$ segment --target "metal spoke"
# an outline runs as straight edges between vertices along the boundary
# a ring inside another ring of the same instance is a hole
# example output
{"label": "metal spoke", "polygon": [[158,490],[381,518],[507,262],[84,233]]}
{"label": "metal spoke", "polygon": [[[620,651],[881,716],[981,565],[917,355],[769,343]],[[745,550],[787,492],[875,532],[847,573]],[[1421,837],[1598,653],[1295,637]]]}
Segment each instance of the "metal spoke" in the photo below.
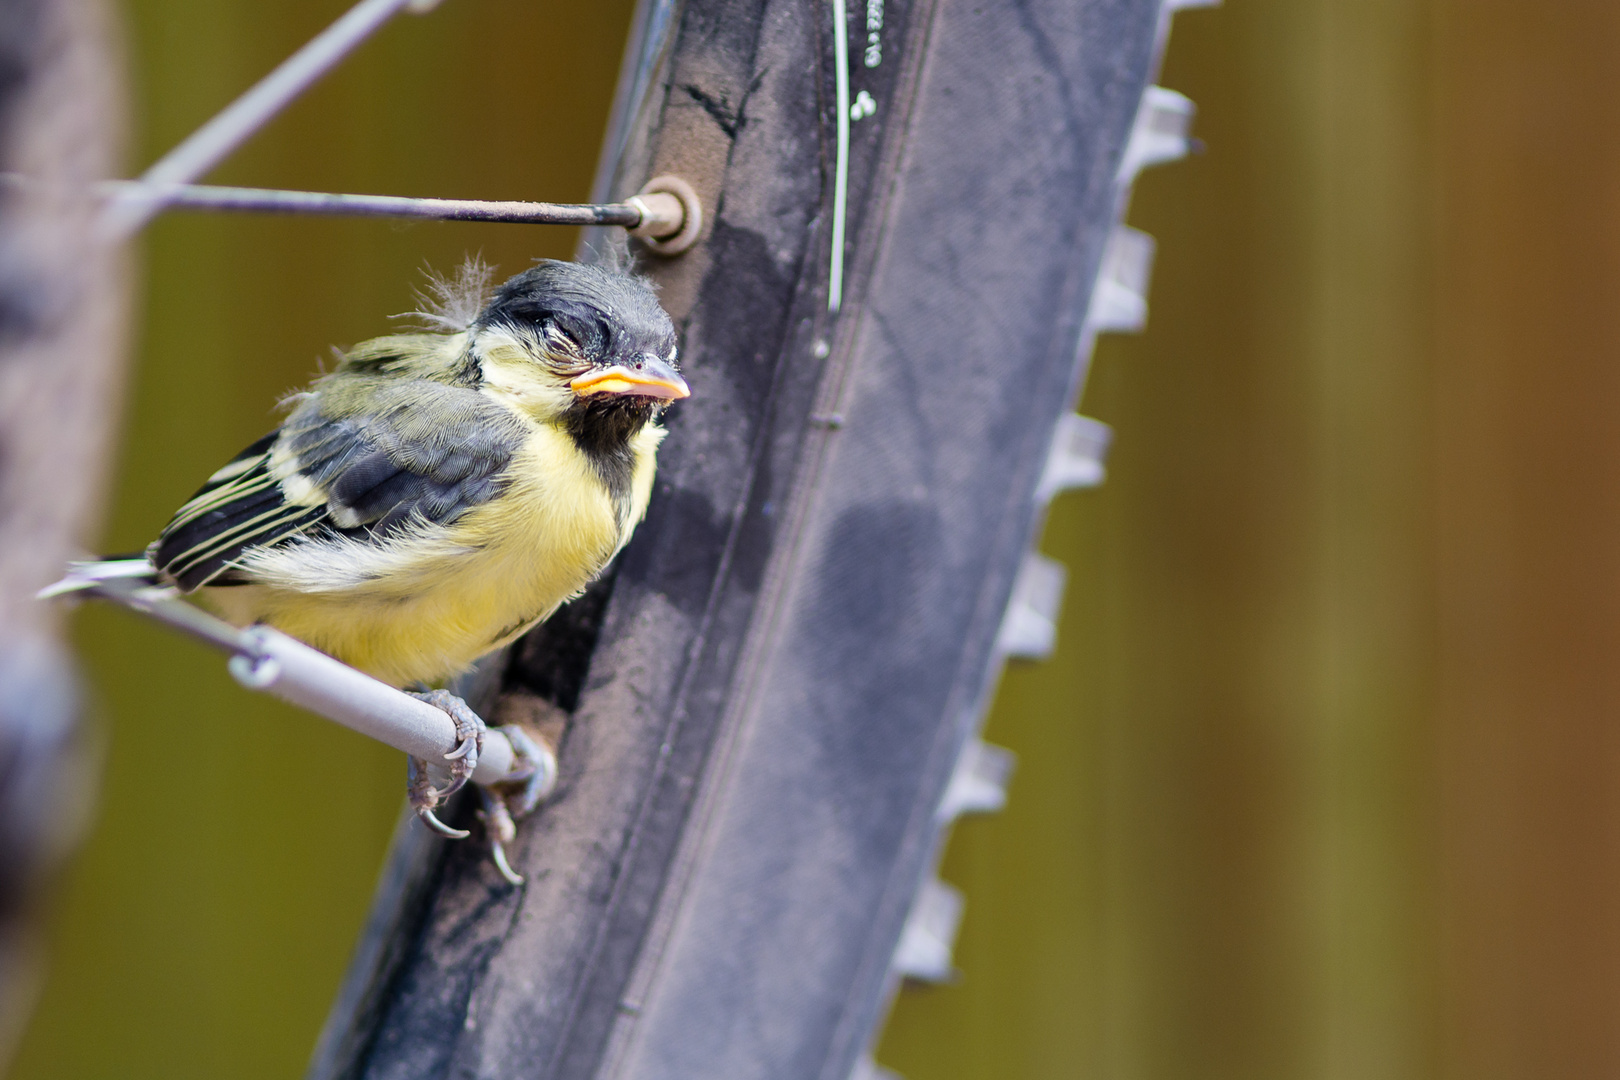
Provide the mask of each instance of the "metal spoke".
{"label": "metal spoke", "polygon": [[[112,180],[90,185],[88,192],[108,199],[108,206],[141,204],[151,213],[172,209],[301,214],[323,216],[383,217],[576,226],[620,226],[647,242],[650,249],[664,255],[678,254],[694,243],[702,228],[702,206],[688,184],[676,177],[660,176],[649,182],[640,193],[620,203],[561,204],[544,202],[449,199],[181,184],[154,185],[138,180]],[[0,173],[0,189],[27,193],[60,188],[14,173]]]}
{"label": "metal spoke", "polygon": [[306,214],[340,216],[366,216],[573,225],[612,225],[634,228],[642,225],[647,209],[639,200],[605,204],[562,204],[521,201],[492,201],[313,192],[218,186],[186,185],[153,186],[142,181],[116,181],[97,186],[113,196],[114,204],[133,199],[150,199],[156,208]]}

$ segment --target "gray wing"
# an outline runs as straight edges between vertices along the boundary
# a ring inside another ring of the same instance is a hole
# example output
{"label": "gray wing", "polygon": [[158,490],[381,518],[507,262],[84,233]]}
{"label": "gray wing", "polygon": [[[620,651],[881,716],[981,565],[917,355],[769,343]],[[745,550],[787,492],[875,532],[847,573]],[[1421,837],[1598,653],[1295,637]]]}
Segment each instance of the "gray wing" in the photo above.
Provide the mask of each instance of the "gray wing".
{"label": "gray wing", "polygon": [[[257,442],[219,471],[178,512],[148,552],[154,565],[187,592],[204,585],[240,584],[245,580],[233,565],[245,550],[267,547],[299,536],[325,532],[361,536],[385,536],[413,521],[448,523],[470,508],[492,499],[503,486],[505,470],[526,436],[524,424],[516,415],[473,390],[419,379],[399,386],[371,386],[365,394],[310,395],[281,428]],[[294,479],[279,481],[271,472],[271,458],[291,461]],[[342,408],[341,398],[364,400],[365,409]]]}

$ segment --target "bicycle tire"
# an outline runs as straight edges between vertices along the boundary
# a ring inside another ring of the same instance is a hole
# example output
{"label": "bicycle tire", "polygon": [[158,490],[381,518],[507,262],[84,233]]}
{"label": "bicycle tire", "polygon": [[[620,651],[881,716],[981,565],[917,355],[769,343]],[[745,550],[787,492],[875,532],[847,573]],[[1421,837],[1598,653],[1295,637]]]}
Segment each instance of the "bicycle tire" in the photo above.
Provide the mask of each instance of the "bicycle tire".
{"label": "bicycle tire", "polygon": [[839,128],[831,5],[781,0],[644,0],[633,33],[597,197],[625,196],[660,172],[684,176],[712,213],[693,253],[647,264],[681,330],[694,397],[673,414],[652,509],[610,579],[464,687],[489,710],[540,697],[567,715],[558,791],[509,853],[528,885],[509,889],[475,848],[400,832],[363,941],[313,1062],[311,1077],[750,1078],[844,1080],[857,1071],[906,964],[896,961],[909,922],[926,921],[952,776],[995,757],[972,748],[985,706],[1008,655],[1036,651],[1061,577],[1028,555],[1050,493],[1053,446],[1083,382],[1093,334],[1132,317],[1105,310],[1098,273],[1117,310],[1146,269],[1140,243],[1118,230],[1128,145],[1175,5],[1151,0],[1029,0],[1000,9],[959,0],[876,1],[878,61],[857,71],[866,102],[848,145],[847,274],[840,311],[828,311]]}

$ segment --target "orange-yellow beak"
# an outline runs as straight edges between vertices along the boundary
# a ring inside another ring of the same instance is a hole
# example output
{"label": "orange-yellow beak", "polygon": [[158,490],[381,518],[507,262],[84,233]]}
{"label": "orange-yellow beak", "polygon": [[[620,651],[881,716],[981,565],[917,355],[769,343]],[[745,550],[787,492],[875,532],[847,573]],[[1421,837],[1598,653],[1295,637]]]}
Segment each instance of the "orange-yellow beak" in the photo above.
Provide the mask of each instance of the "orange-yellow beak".
{"label": "orange-yellow beak", "polygon": [[615,365],[602,369],[591,371],[574,379],[569,384],[574,393],[583,396],[597,394],[640,396],[666,400],[675,400],[690,397],[690,389],[682,377],[669,365],[656,357],[644,356],[640,366]]}

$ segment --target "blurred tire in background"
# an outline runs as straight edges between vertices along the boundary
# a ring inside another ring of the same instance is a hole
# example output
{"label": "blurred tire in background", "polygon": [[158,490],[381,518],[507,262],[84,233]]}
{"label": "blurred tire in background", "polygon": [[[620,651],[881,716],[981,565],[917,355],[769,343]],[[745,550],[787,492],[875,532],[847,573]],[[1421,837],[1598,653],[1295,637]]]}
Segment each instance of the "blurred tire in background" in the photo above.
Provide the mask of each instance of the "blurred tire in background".
{"label": "blurred tire in background", "polygon": [[83,697],[64,636],[61,608],[36,602],[35,591],[54,580],[100,518],[106,487],[108,450],[122,382],[129,282],[123,258],[93,230],[96,207],[85,186],[114,174],[125,132],[123,82],[99,0],[0,0],[0,172],[30,176],[37,186],[0,185],[0,1073],[11,1060],[40,988],[45,963],[41,927],[60,870],[83,836],[95,788],[96,742],[83,721]]}
{"label": "blurred tire in background", "polygon": [[[1162,82],[1196,100],[1207,155],[1140,179],[1130,221],[1160,241],[1148,334],[1103,342],[1083,408],[1118,432],[1107,486],[1058,503],[1045,547],[1071,567],[1059,659],[1008,676],[987,736],[1022,754],[1006,813],[960,827],[945,872],[968,893],[958,986],[903,995],[878,1057],[914,1080],[962,1078],[1581,1078],[1620,1075],[1620,792],[1616,738],[1620,631],[1620,116],[1611,76],[1620,53],[1620,9],[1597,1],[1240,0],[1179,17]],[[85,609],[78,630],[112,739],[98,825],[57,904],[53,971],[14,1077],[284,1077],[301,1071],[359,926],[399,802],[401,764],[394,753],[235,688],[216,657],[116,612]],[[474,249],[508,270],[573,247],[567,230],[172,216],[149,233],[137,365],[105,548],[139,548],[211,468],[269,427],[271,401],[316,371],[324,348],[385,331],[423,261],[446,268]],[[586,197],[630,5],[447,0],[434,16],[395,24],[214,175],[219,182],[427,195],[572,200]],[[149,161],[338,13],[341,3],[133,0],[125,6],[137,85],[137,163]]]}

